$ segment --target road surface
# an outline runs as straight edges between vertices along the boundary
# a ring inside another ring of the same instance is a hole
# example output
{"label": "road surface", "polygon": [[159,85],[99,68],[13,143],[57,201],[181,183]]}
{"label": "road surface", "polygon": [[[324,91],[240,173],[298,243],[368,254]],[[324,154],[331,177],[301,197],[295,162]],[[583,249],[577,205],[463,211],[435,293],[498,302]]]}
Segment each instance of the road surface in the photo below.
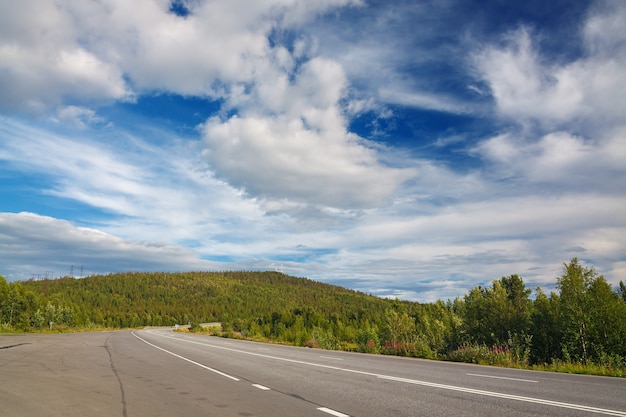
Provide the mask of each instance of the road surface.
{"label": "road surface", "polygon": [[40,335],[0,335],[0,416],[20,417],[49,416],[89,417],[93,416],[152,417],[161,416],[274,417],[315,416],[321,417],[464,416],[626,416],[626,379],[535,372],[462,364],[272,345],[174,332],[168,329],[148,329],[137,331]]}

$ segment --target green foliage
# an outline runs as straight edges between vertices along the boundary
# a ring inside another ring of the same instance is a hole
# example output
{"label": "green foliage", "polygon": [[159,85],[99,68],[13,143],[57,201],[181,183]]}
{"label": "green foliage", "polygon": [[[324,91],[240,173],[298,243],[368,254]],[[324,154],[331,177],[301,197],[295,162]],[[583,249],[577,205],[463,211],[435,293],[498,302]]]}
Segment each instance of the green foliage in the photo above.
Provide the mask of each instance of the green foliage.
{"label": "green foliage", "polygon": [[620,280],[618,289],[616,291],[617,296],[623,300],[625,303],[626,301],[626,285],[622,280],[621,282]]}
{"label": "green foliage", "polygon": [[538,287],[534,301],[529,299],[530,291],[526,289],[520,277],[513,275],[494,282],[490,288],[475,287],[462,299],[455,300],[452,309],[460,320],[460,325],[451,320],[447,331],[448,351],[446,355],[449,359],[489,364],[509,364],[505,366],[530,366],[566,370],[589,368],[600,374],[620,375],[626,367],[622,360],[626,355],[626,304],[620,289],[614,292],[604,278],[592,268],[583,266],[575,257],[569,264],[565,264],[563,274],[556,280],[560,294],[553,293],[548,296]]}
{"label": "green foliage", "polygon": [[619,377],[626,377],[626,367],[625,358],[619,357],[614,361],[615,365],[612,366],[610,363],[590,363],[584,364],[580,362],[576,362],[557,360],[554,361],[550,364],[537,364],[530,367],[531,369],[536,370],[556,372],[578,374],[595,375]]}
{"label": "green foliage", "polygon": [[464,327],[464,333],[468,335],[477,343],[487,345],[504,344],[508,339],[510,333],[520,335],[529,333],[531,321],[531,303],[528,297],[532,291],[526,289],[522,279],[516,275],[493,281],[491,288],[476,287],[464,298],[465,304],[464,312],[465,316]]}
{"label": "green foliage", "polygon": [[313,340],[317,347],[328,350],[338,350],[340,346],[340,342],[334,334],[330,331],[317,328],[313,332]]}
{"label": "green foliage", "polygon": [[200,324],[196,322],[192,322],[189,328],[189,331],[192,332],[200,332],[204,330],[200,325]]}
{"label": "green foliage", "polygon": [[466,362],[484,365],[488,365],[510,367],[527,367],[529,363],[530,347],[530,336],[520,336],[509,333],[509,339],[506,343],[489,347],[487,345],[474,342],[465,342],[456,349],[449,352],[446,357],[450,360],[460,362]]}
{"label": "green foliage", "polygon": [[514,366],[514,361],[508,346],[495,346],[489,347],[484,344],[465,342],[455,350],[448,353],[447,359],[453,361],[479,364],[484,365],[507,366]]}
{"label": "green foliage", "polygon": [[[504,366],[529,367],[576,372],[590,371],[608,375],[623,375],[626,371],[626,287],[622,281],[616,291],[594,269],[583,266],[574,257],[557,280],[558,293],[545,294],[539,287],[533,300],[521,277],[512,275],[493,281],[490,286],[472,288],[463,298],[426,304],[379,298],[343,288],[273,272],[255,272],[123,273],[77,279],[68,278],[9,283],[0,275],[0,332],[62,330],[73,328],[92,329],[149,326],[167,326],[190,323],[191,331],[218,336],[249,339],[328,349],[335,349],[426,358],[436,358]],[[202,330],[200,322],[219,322],[222,326]]]}
{"label": "green foliage", "polygon": [[533,343],[531,347],[531,363],[538,364],[548,364],[555,359],[560,358],[561,352],[561,340],[562,336],[560,314],[560,299],[558,295],[553,292],[549,298],[538,286],[532,314],[532,320],[531,333],[533,336]]}
{"label": "green foliage", "polygon": [[562,329],[561,345],[563,354],[560,359],[569,360],[585,364],[589,361],[597,363],[606,355],[616,354],[622,356],[626,356],[626,306],[623,299],[613,292],[607,281],[592,268],[585,267],[579,263],[578,259],[574,258],[569,264],[565,264],[562,276],[556,281],[560,292],[560,325]]}
{"label": "green foliage", "polygon": [[575,257],[570,264],[564,265],[563,275],[556,281],[561,293],[560,309],[563,332],[563,338],[562,347],[568,356],[586,363],[590,353],[589,338],[589,329],[591,317],[591,298],[588,290],[591,284],[597,277],[595,270],[586,268],[579,264]]}
{"label": "green foliage", "polygon": [[364,325],[358,332],[356,340],[357,344],[357,348],[359,352],[368,353],[379,353],[380,349],[380,344],[377,327],[373,326],[366,322]]}

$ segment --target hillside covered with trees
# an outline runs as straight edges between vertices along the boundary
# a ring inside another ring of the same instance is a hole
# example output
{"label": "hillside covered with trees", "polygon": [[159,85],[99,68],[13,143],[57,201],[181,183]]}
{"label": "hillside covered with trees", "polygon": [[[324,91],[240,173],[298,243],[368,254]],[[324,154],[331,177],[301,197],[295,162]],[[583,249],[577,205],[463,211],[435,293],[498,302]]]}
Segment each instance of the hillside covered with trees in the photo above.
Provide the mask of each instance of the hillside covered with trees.
{"label": "hillside covered with trees", "polygon": [[462,298],[425,304],[380,298],[339,287],[273,272],[126,273],[77,279],[67,278],[7,283],[0,275],[0,331],[62,330],[72,328],[125,328],[220,321],[224,335],[329,349],[339,349],[510,366],[547,366],[554,370],[566,365],[592,366],[607,374],[626,376],[626,287],[622,281],[616,290],[592,268],[582,265],[574,258],[557,279],[557,291],[547,295],[539,288],[533,293],[518,275],[503,277],[486,287],[477,286]]}

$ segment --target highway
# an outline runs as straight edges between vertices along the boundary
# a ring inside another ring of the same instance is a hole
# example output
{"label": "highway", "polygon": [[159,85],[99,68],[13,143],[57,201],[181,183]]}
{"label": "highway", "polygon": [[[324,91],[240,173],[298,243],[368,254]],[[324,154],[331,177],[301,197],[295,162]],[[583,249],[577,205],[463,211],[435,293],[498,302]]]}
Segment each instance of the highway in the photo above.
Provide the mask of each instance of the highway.
{"label": "highway", "polygon": [[169,329],[147,329],[143,330],[95,333],[0,335],[0,415],[9,417],[58,416],[80,417],[105,416],[139,417],[144,416],[288,417],[301,416],[335,417],[448,416],[626,416],[626,379],[549,373],[463,364],[272,345],[174,332]]}

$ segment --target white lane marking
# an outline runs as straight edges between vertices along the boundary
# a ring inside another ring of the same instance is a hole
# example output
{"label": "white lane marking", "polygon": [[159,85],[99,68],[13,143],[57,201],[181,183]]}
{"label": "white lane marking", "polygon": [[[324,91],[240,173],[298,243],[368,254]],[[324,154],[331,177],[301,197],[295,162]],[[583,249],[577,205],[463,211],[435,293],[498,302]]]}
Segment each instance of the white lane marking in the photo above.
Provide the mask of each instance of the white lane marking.
{"label": "white lane marking", "polygon": [[514,395],[474,389],[428,382],[409,379],[380,375],[379,378],[389,380],[425,386],[474,394],[494,397],[539,404],[576,410],[615,416],[626,416],[626,412],[619,411],[568,403],[559,402],[555,401]]}
{"label": "white lane marking", "polygon": [[177,354],[155,345],[138,336],[133,332],[130,333],[140,340],[149,345],[164,352],[193,364],[200,367],[220,375],[226,377],[235,381],[239,381],[239,379],[237,378],[217,370],[182,356]]}
{"label": "white lane marking", "polygon": [[328,414],[338,417],[350,417],[349,415],[324,407],[320,407],[316,409],[318,410]]}
{"label": "white lane marking", "polygon": [[523,382],[536,383],[538,383],[538,381],[534,380],[521,379],[515,378],[496,376],[479,374],[468,373],[465,375],[470,376],[480,377],[487,378],[500,379],[507,380]]}
{"label": "white lane marking", "polygon": [[252,384],[252,386],[262,390],[271,390],[271,389],[262,385],[258,384]]}
{"label": "white lane marking", "polygon": [[321,358],[335,360],[339,361],[343,361],[345,359],[336,357],[328,356],[320,356],[322,355],[318,356]]}
{"label": "white lane marking", "polygon": [[526,397],[494,392],[428,382],[423,381],[396,377],[334,366],[302,361],[284,358],[246,351],[200,342],[182,339],[178,337],[159,333],[154,333],[150,330],[146,331],[150,333],[165,338],[170,338],[189,343],[198,344],[223,350],[276,360],[310,366],[376,377],[382,379],[448,390],[464,392],[474,394],[508,399],[518,401],[534,403],[569,409],[581,410],[600,414],[624,417],[626,417],[626,411],[611,410],[570,403],[566,403],[530,397]]}

